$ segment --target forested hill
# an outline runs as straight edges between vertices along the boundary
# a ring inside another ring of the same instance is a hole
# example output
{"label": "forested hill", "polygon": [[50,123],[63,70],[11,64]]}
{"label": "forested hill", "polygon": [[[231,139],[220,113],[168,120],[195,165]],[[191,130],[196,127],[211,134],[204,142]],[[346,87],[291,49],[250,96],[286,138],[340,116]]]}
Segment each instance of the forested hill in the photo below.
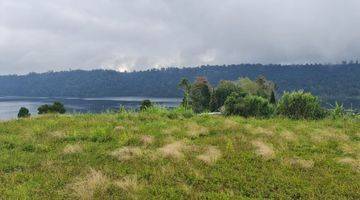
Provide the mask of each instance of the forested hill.
{"label": "forested hill", "polygon": [[350,64],[328,65],[260,65],[248,64],[220,66],[204,66],[193,68],[170,68],[155,70],[156,69],[137,72],[126,72],[122,73],[109,70],[100,70],[86,71],[80,70],[59,72],[37,73],[31,73],[27,75],[16,75],[0,76],[0,96],[28,96],[69,97],[140,96],[163,97],[179,97],[183,94],[177,87],[178,82],[182,77],[186,77],[193,81],[197,76],[206,76],[213,85],[223,79],[234,80],[246,76],[252,78],[262,75],[275,82],[279,87],[278,93],[280,94],[285,90],[291,90],[304,89],[322,97],[324,99],[337,99],[347,103],[359,104],[360,90],[360,64],[356,63]]}

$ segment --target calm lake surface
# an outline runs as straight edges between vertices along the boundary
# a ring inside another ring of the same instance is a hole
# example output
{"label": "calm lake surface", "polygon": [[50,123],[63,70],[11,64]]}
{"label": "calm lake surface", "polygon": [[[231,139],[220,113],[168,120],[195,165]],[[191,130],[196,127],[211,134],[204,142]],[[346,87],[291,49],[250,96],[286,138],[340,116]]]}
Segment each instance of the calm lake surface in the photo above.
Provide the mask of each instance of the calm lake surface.
{"label": "calm lake surface", "polygon": [[65,106],[68,113],[99,113],[110,110],[118,110],[122,106],[128,109],[136,109],[140,107],[141,101],[148,99],[157,104],[162,106],[169,107],[175,107],[179,105],[182,99],[178,98],[158,98],[136,97],[114,97],[92,98],[48,98],[44,97],[40,98],[14,97],[0,97],[0,120],[6,120],[13,119],[17,118],[17,114],[21,106],[29,109],[32,115],[37,115],[37,109],[40,105],[47,104],[51,104],[55,101],[62,102]]}

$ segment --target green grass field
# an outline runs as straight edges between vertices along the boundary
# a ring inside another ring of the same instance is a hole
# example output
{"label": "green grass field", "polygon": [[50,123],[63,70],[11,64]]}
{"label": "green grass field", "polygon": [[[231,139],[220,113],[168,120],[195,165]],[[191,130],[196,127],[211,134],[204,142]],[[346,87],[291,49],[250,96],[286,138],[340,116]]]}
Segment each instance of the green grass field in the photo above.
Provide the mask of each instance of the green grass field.
{"label": "green grass field", "polygon": [[360,199],[360,119],[352,119],[309,121],[295,121],[281,118],[265,119],[247,119],[239,117],[231,117],[200,115],[193,115],[188,112],[168,111],[160,109],[155,109],[140,113],[123,112],[121,113],[74,115],[51,115],[0,123],[0,199],[205,199],[237,199],[260,198],[287,199]]}

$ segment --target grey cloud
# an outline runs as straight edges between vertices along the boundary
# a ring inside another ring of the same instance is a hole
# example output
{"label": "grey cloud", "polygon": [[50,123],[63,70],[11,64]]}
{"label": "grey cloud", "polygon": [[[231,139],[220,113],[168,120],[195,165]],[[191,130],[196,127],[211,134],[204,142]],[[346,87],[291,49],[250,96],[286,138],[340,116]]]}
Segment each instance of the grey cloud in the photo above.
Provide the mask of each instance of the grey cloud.
{"label": "grey cloud", "polygon": [[137,70],[155,67],[178,66],[194,66],[204,64],[227,64],[249,62],[274,63],[336,62],[348,59],[359,59],[360,51],[360,29],[357,23],[360,18],[360,1],[356,0],[226,0],[130,0],[53,0],[49,1],[37,0],[0,0],[0,74],[38,72],[53,70],[106,68],[120,70]]}

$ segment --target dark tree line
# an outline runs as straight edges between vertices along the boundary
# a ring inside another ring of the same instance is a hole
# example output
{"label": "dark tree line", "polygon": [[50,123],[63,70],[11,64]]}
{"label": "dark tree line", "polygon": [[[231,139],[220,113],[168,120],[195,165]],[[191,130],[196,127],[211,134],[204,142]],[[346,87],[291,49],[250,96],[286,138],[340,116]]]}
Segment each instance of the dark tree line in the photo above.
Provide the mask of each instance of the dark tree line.
{"label": "dark tree line", "polygon": [[344,102],[348,107],[351,103],[360,108],[360,102],[359,98],[360,94],[360,64],[353,62],[334,65],[311,64],[301,65],[272,65],[250,64],[215,66],[204,66],[193,68],[171,68],[133,72],[126,72],[122,73],[109,70],[102,70],[84,71],[80,70],[70,71],[41,73],[43,74],[33,73],[22,76],[16,75],[0,76],[0,96],[28,96],[37,97],[41,96],[52,97],[92,97],[115,96],[138,96],[161,97],[182,97],[182,92],[178,87],[179,80],[184,77],[193,83],[198,76],[205,76],[211,85],[216,85],[222,80],[236,80],[240,77],[248,77],[253,80],[260,75],[263,75],[277,84],[279,95],[284,91],[289,91],[303,89],[312,93],[329,102],[333,102],[336,100]]}

